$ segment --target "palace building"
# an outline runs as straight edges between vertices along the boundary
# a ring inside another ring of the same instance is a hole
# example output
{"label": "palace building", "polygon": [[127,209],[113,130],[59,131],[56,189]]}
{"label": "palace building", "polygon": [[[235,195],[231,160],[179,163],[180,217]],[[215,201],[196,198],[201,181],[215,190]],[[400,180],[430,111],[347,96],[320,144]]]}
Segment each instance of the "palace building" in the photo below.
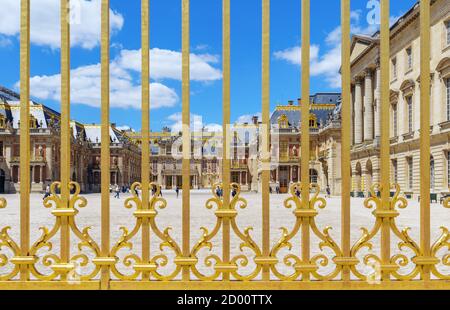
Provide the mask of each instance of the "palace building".
{"label": "palace building", "polygon": [[[32,192],[40,192],[44,190],[46,185],[60,179],[60,114],[44,105],[30,101],[30,146],[31,152],[30,156],[31,188]],[[19,162],[20,150],[20,99],[19,94],[0,86],[0,193],[14,193],[19,191],[20,177],[20,166]],[[71,179],[79,183],[83,192],[100,191],[100,148],[101,142],[100,125],[85,125],[72,120],[71,125],[73,133],[71,139]],[[130,138],[112,125],[110,129],[111,157],[111,183],[116,184],[129,184],[140,179],[140,149]]]}
{"label": "palace building", "polygon": [[[391,183],[398,183],[407,197],[418,198],[420,186],[420,155],[419,150],[420,104],[420,27],[419,4],[416,4],[391,27],[390,34],[391,43],[390,104]],[[354,35],[352,42],[351,65],[353,102],[352,129],[352,153],[351,158],[353,189],[356,196],[367,196],[372,183],[380,181],[379,141],[381,124],[380,119],[380,97],[379,32],[371,36]],[[431,5],[431,121],[430,133],[431,139],[430,160],[431,192],[437,195],[442,195],[449,191],[450,181],[450,4],[448,0],[434,0]]]}
{"label": "palace building", "polygon": [[[335,195],[340,191],[339,151],[340,147],[340,93],[324,93],[311,96],[310,132],[311,136],[311,181],[319,183],[324,189],[328,184]],[[30,101],[31,185],[32,192],[42,192],[48,184],[60,179],[60,114],[44,105]],[[301,99],[296,104],[292,101],[285,105],[278,105],[271,116],[271,135],[277,150],[271,174],[271,188],[275,191],[277,187],[282,192],[287,192],[290,184],[300,181],[300,111]],[[20,186],[20,99],[19,94],[0,86],[0,192],[13,193],[19,191]],[[79,183],[83,192],[99,192],[101,180],[101,126],[96,124],[84,124],[71,120],[72,136],[71,155],[71,179]],[[259,143],[258,137],[261,124],[257,117],[253,117],[251,124],[233,124],[231,131],[231,182],[239,183],[244,191],[261,191],[261,167]],[[165,128],[160,132],[150,132],[151,166],[151,181],[161,184],[164,189],[173,189],[182,185],[182,144],[181,133],[171,132],[169,128]],[[222,179],[222,132],[192,132],[192,143],[190,178],[191,187],[197,189],[212,187]],[[141,168],[141,133],[132,131],[121,131],[112,123],[110,130],[111,163],[110,172],[111,183],[126,187],[140,180]]]}
{"label": "palace building", "polygon": [[[324,190],[328,184],[333,193],[340,194],[340,110],[340,93],[320,93],[310,97],[311,112],[310,116],[311,152],[311,162],[310,167],[311,181],[319,183]],[[277,137],[276,143],[278,152],[272,161],[271,182],[271,187],[274,193],[278,187],[283,194],[288,191],[290,184],[300,181],[300,123],[301,115],[300,111],[301,99],[296,105],[292,100],[286,105],[278,105],[270,118],[272,140]],[[242,190],[261,191],[261,174],[262,170],[260,158],[259,140],[260,120],[255,115],[251,123],[233,124],[231,131],[230,157],[231,181],[241,185]],[[222,133],[202,131],[191,133],[192,140],[190,179],[192,188],[210,188],[222,179]],[[161,132],[150,132],[151,154],[151,172],[152,180],[166,189],[171,189],[182,185],[182,169],[181,156],[182,152],[181,133],[172,133],[168,127]],[[126,134],[139,144],[141,140],[141,132],[127,132]]]}

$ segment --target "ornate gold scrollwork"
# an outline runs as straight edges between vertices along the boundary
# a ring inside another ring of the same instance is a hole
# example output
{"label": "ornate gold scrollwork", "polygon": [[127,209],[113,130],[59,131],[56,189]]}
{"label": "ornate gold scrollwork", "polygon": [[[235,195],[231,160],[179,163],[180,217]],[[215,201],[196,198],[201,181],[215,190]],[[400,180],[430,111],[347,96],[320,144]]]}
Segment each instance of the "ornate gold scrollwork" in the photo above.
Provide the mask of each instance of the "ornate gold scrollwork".
{"label": "ornate gold scrollwork", "polygon": [[[101,267],[94,264],[93,270],[87,274],[78,271],[76,267],[85,267],[92,261],[86,254],[82,253],[83,248],[90,250],[92,254],[98,257],[101,252],[96,242],[90,236],[89,232],[90,226],[80,230],[75,221],[75,217],[78,212],[77,208],[82,208],[86,206],[87,202],[85,198],[80,196],[80,187],[78,183],[72,182],[68,183],[69,191],[74,193],[70,195],[66,206],[60,194],[57,193],[61,186],[61,182],[53,182],[50,187],[50,191],[51,195],[44,200],[44,207],[47,208],[55,207],[52,212],[56,219],[53,227],[50,231],[47,227],[40,227],[42,234],[40,238],[33,244],[29,252],[28,258],[36,258],[32,263],[30,260],[30,271],[37,279],[44,280],[52,280],[56,278],[60,275],[68,275],[72,278],[82,281],[93,279],[99,272]],[[70,262],[63,262],[58,254],[50,253],[45,255],[40,258],[38,252],[45,247],[49,253],[53,248],[53,243],[50,241],[62,227],[62,218],[67,217],[68,227],[79,240],[77,245],[80,253],[74,255],[70,258]],[[38,270],[37,263],[41,262],[43,266],[51,268],[52,272],[45,272]]]}
{"label": "ornate gold scrollwork", "polygon": [[[380,265],[380,271],[391,274],[397,280],[410,280],[416,277],[421,271],[421,264],[415,264],[413,270],[405,274],[399,272],[399,268],[407,266],[411,262],[415,263],[416,259],[422,256],[420,247],[409,235],[410,228],[407,227],[400,231],[396,223],[395,219],[399,214],[398,209],[403,209],[407,207],[407,200],[400,194],[401,190],[399,184],[392,184],[390,189],[394,189],[394,195],[390,198],[389,207],[386,211],[382,207],[382,202],[376,193],[381,193],[383,187],[378,183],[374,183],[370,190],[370,197],[364,201],[364,206],[369,209],[376,208],[372,213],[376,219],[373,227],[370,231],[366,228],[362,227],[362,235],[358,241],[354,244],[351,250],[351,256],[355,257],[362,248],[373,249],[373,244],[371,241],[381,229],[383,221],[388,221],[390,230],[401,240],[397,243],[399,252],[407,249],[411,250],[414,255],[410,260],[404,253],[393,254],[388,264],[383,264],[380,257],[374,254],[368,254],[364,256],[363,261],[364,265],[369,265],[371,261]],[[356,264],[350,267],[352,271],[360,280],[364,280],[368,277],[357,270]]]}
{"label": "ornate gold scrollwork", "polygon": [[324,198],[319,197],[320,191],[319,185],[314,183],[308,185],[312,193],[312,197],[305,208],[301,199],[301,192],[304,185],[300,182],[291,185],[290,190],[291,196],[285,200],[284,205],[288,209],[294,206],[295,210],[293,212],[296,217],[296,221],[291,232],[285,227],[281,228],[282,232],[282,236],[272,249],[270,255],[271,257],[276,258],[280,250],[286,247],[289,251],[293,250],[291,241],[298,233],[302,225],[304,219],[308,220],[312,232],[320,239],[319,248],[322,252],[324,248],[329,248],[334,254],[333,261],[337,264],[334,269],[326,274],[319,272],[319,267],[325,267],[330,264],[330,260],[328,256],[324,254],[319,254],[312,257],[309,262],[305,262],[299,257],[293,254],[287,254],[282,261],[286,266],[295,268],[291,274],[287,275],[279,271],[276,264],[271,265],[271,270],[278,279],[286,281],[295,280],[307,269],[315,279],[322,280],[331,280],[337,277],[342,268],[342,264],[339,264],[336,258],[342,257],[342,251],[330,234],[331,227],[327,226],[323,231],[320,231],[315,221],[315,216],[319,215],[316,208],[322,209],[326,207],[326,202]]}
{"label": "ornate gold scrollwork", "polygon": [[[0,253],[5,248],[13,255],[18,258],[20,254],[20,249],[17,243],[9,236],[8,231],[12,227],[8,226],[0,229]],[[13,279],[20,271],[19,265],[14,262],[14,258],[10,258],[5,254],[0,254],[0,268],[11,264],[15,264],[14,265],[11,270],[4,273],[0,273],[0,281],[4,281]],[[5,198],[0,198],[0,209],[6,208],[7,202]]]}
{"label": "ornate gold scrollwork", "polygon": [[[177,257],[181,257],[181,250],[178,244],[172,238],[169,233],[172,228],[167,226],[163,231],[158,227],[155,219],[158,213],[156,208],[163,209],[167,206],[166,200],[160,197],[161,191],[161,186],[155,183],[150,183],[149,188],[152,193],[149,197],[149,208],[144,211],[141,199],[137,193],[137,190],[142,188],[141,183],[135,182],[131,187],[132,197],[125,200],[125,207],[129,209],[136,206],[134,214],[136,218],[136,223],[131,232],[125,227],[121,226],[122,235],[111,251],[111,255],[119,262],[118,253],[120,249],[129,249],[130,252],[133,248],[133,244],[130,240],[142,229],[150,229],[161,241],[159,250],[163,251],[165,247],[171,249]],[[169,261],[167,255],[161,253],[150,258],[150,261],[144,261],[138,254],[132,253],[122,258],[122,263],[127,267],[132,267],[134,271],[130,274],[126,274],[118,270],[117,263],[111,266],[112,273],[120,280],[135,280],[142,274],[149,273],[157,280],[169,281],[175,278],[181,272],[181,267],[175,258],[176,268],[168,275],[163,275],[158,271],[159,267],[163,267],[167,265]],[[144,218],[148,219],[149,228],[144,228]]]}
{"label": "ornate gold scrollwork", "polygon": [[[440,279],[450,280],[450,274],[445,274],[440,270],[438,268],[438,264],[440,263],[446,267],[450,267],[450,233],[449,229],[445,227],[441,227],[442,234],[440,236],[432,246],[431,249],[431,254],[432,258],[436,259],[436,263],[431,266],[431,273],[435,276]],[[443,206],[450,209],[450,197],[443,200]],[[438,258],[438,253],[442,248],[447,248],[447,252],[443,256],[442,258]]]}
{"label": "ornate gold scrollwork", "polygon": [[212,190],[213,198],[208,199],[206,203],[206,208],[211,210],[214,206],[217,208],[215,214],[217,218],[217,222],[210,233],[206,227],[201,227],[203,234],[200,240],[194,246],[191,251],[191,257],[197,259],[197,255],[201,249],[206,248],[212,251],[213,245],[212,240],[223,226],[224,221],[229,221],[231,226],[232,230],[241,241],[239,248],[242,253],[245,248],[247,248],[254,253],[254,260],[256,264],[255,268],[248,274],[242,274],[239,270],[239,266],[245,267],[249,264],[249,259],[247,255],[243,254],[232,257],[228,263],[225,263],[218,255],[214,254],[208,255],[205,259],[205,264],[208,268],[214,266],[214,273],[210,275],[206,275],[200,272],[195,264],[191,265],[192,273],[199,279],[205,281],[209,281],[217,279],[222,274],[229,274],[238,280],[247,281],[254,279],[260,272],[262,268],[262,264],[259,260],[262,255],[261,250],[251,236],[250,233],[253,227],[248,227],[241,231],[236,222],[236,217],[238,213],[237,207],[243,209],[247,207],[247,202],[244,198],[240,197],[241,189],[240,185],[236,183],[231,183],[230,187],[234,192],[229,208],[225,207],[221,198],[216,191],[217,188],[222,189],[222,183],[218,183],[213,186]]}

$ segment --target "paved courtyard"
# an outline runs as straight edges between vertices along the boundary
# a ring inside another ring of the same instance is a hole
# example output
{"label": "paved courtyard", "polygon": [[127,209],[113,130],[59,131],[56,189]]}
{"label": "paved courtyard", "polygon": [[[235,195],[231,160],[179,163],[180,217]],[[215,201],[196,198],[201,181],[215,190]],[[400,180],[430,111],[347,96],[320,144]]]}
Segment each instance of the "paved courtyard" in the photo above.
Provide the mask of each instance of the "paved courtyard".
{"label": "paved courtyard", "polygon": [[[216,220],[214,209],[208,210],[205,206],[205,202],[212,196],[209,190],[191,191],[191,242],[192,246],[198,241],[202,233],[200,227],[207,227],[211,232]],[[177,198],[174,191],[163,191],[163,196],[167,201],[167,207],[163,210],[158,210],[157,222],[162,231],[167,226],[172,226],[171,235],[181,245],[181,200],[181,195]],[[242,197],[248,201],[247,209],[239,209],[237,220],[239,226],[242,230],[249,226],[253,227],[252,236],[257,243],[261,244],[261,195],[254,193],[242,193]],[[272,244],[276,243],[281,235],[280,227],[286,227],[290,232],[295,221],[295,217],[290,209],[284,208],[283,203],[289,196],[273,194],[271,198],[271,240]],[[111,241],[113,246],[119,239],[121,234],[120,227],[124,226],[131,230],[134,226],[133,209],[125,209],[124,202],[130,194],[121,194],[120,199],[114,198],[111,194]],[[80,228],[91,226],[91,236],[100,244],[100,194],[87,194],[83,196],[88,200],[88,206],[82,209],[75,219]],[[340,245],[340,225],[341,221],[339,196],[327,199],[327,208],[319,210],[319,214],[316,218],[318,227],[322,231],[327,225],[332,227],[331,234],[335,241]],[[36,240],[40,235],[39,227],[44,226],[51,228],[54,222],[54,218],[50,210],[43,207],[41,194],[31,194],[31,237],[32,241]],[[374,222],[372,211],[363,206],[363,199],[351,199],[351,238],[353,244],[361,235],[360,227],[371,228]],[[8,202],[7,209],[0,209],[0,227],[11,226],[10,234],[15,240],[19,240],[19,195],[4,195]],[[415,200],[408,200],[408,207],[401,210],[397,222],[400,229],[411,227],[410,236],[419,244],[419,203]],[[431,204],[432,215],[431,219],[432,241],[436,241],[441,232],[440,227],[445,226],[450,228],[450,210],[445,208],[438,204]],[[220,232],[213,241],[214,245],[213,252],[220,256],[222,238]],[[232,254],[236,255],[240,253],[239,246],[239,241],[232,232]],[[321,253],[318,244],[318,239],[312,233],[312,256]],[[299,254],[301,241],[299,237],[293,240],[293,253]],[[134,240],[133,252],[140,253],[140,232]],[[157,238],[153,234],[152,239],[152,252],[157,254],[159,245]],[[378,236],[373,239],[374,245],[373,252],[378,254],[380,241]],[[398,252],[397,239],[392,233],[392,252]],[[77,253],[76,239],[72,237],[72,253]],[[54,240],[54,251],[59,251],[58,235]],[[210,253],[204,248],[199,256],[206,256]],[[201,269],[207,272],[212,269],[205,266]],[[331,255],[329,251],[325,249],[323,253]],[[284,250],[279,255],[288,253]],[[286,272],[289,267],[283,266]],[[128,253],[124,249],[123,256]]]}

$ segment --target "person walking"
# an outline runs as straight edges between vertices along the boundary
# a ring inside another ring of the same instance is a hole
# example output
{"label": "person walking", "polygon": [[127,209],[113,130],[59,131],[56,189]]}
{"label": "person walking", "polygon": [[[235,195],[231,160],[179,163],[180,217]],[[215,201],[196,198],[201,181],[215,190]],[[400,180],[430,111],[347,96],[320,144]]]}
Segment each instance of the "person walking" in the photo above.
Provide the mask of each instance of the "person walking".
{"label": "person walking", "polygon": [[120,187],[116,184],[114,189],[115,191],[115,195],[114,197],[118,199],[120,198]]}
{"label": "person walking", "polygon": [[231,194],[233,198],[237,195],[237,191],[235,187],[233,187]]}
{"label": "person walking", "polygon": [[51,195],[50,192],[50,187],[51,186],[47,185],[45,191],[45,193],[43,199],[45,199]]}
{"label": "person walking", "polygon": [[327,197],[330,198],[331,197],[331,193],[329,185],[327,185],[326,190]]}
{"label": "person walking", "polygon": [[175,190],[176,192],[176,196],[178,199],[179,195],[179,186],[177,185]]}

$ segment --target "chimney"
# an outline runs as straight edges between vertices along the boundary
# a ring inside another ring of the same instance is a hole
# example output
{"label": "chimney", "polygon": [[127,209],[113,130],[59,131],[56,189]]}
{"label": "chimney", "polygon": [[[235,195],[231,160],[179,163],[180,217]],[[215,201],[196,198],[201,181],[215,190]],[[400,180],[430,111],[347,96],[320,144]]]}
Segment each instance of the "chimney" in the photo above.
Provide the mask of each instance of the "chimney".
{"label": "chimney", "polygon": [[258,116],[253,116],[252,119],[253,124],[256,125],[258,124]]}
{"label": "chimney", "polygon": [[292,106],[294,102],[293,100],[289,100],[288,103],[289,106]]}

